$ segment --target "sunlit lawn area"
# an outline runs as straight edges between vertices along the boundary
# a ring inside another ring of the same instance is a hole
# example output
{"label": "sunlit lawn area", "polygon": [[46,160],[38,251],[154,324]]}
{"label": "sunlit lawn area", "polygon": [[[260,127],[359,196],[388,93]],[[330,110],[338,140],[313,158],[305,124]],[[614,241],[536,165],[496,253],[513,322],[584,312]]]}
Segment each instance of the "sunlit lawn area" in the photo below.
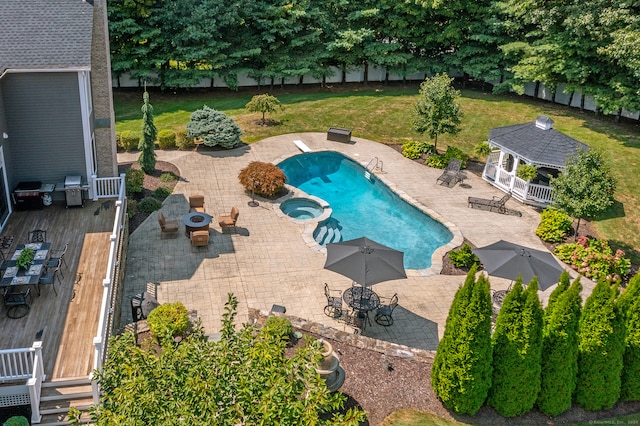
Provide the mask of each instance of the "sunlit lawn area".
{"label": "sunlit lawn area", "polygon": [[[318,92],[282,93],[279,89],[250,92],[219,91],[214,93],[151,94],[150,101],[154,108],[155,123],[158,129],[184,130],[191,113],[205,105],[224,111],[236,121],[244,132],[243,141],[250,143],[275,135],[298,132],[323,132],[332,126],[350,128],[355,136],[393,145],[411,139],[426,139],[412,130],[412,114],[418,91],[415,85],[407,88],[361,88],[339,93],[318,89]],[[463,91],[461,102],[465,115],[461,132],[455,136],[442,135],[438,141],[438,148],[443,151],[447,145],[454,145],[473,156],[473,145],[487,139],[490,128],[532,121],[540,114],[551,116],[555,122],[555,128],[595,148],[602,150],[618,182],[615,206],[594,224],[600,235],[625,250],[636,264],[640,263],[640,196],[640,184],[636,176],[640,166],[640,126],[615,123],[608,119],[600,119],[591,112],[583,112],[524,97],[512,96],[498,96],[477,91]],[[142,104],[142,93],[115,92],[116,131],[130,130],[140,131],[142,126],[140,108]],[[285,105],[285,110],[266,117],[279,123],[273,126],[261,126],[257,124],[262,115],[246,113],[244,106],[254,94],[267,92],[275,96]]]}

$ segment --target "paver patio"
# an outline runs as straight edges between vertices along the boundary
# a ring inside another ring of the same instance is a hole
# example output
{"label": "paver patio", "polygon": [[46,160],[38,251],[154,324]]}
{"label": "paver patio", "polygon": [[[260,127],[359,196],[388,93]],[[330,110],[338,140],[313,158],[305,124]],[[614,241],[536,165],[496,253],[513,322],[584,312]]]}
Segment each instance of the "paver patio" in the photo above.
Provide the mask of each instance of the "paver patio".
{"label": "paver patio", "polygon": [[[467,205],[467,196],[487,198],[504,194],[469,172],[463,183],[450,188],[435,183],[442,170],[429,168],[407,159],[392,148],[379,143],[354,137],[349,144],[326,140],[326,133],[297,133],[273,137],[229,151],[157,151],[158,160],[172,162],[179,168],[183,179],[161,208],[167,219],[179,219],[188,212],[188,196],[197,193],[205,194],[207,213],[214,216],[209,251],[192,252],[189,240],[181,230],[175,239],[161,239],[156,214],[152,215],[131,235],[127,260],[121,324],[131,322],[130,297],[145,290],[146,282],[158,283],[158,299],[161,303],[180,301],[189,309],[197,310],[207,333],[219,331],[228,293],[233,292],[239,299],[238,322],[248,321],[248,307],[269,311],[273,304],[284,305],[289,314],[346,330],[350,328],[324,315],[323,311],[326,301],[323,291],[325,281],[331,288],[346,289],[352,284],[347,278],[323,268],[325,257],[323,252],[303,239],[304,226],[278,214],[275,202],[257,197],[259,207],[249,207],[250,196],[238,182],[238,172],[252,161],[277,162],[301,152],[292,141],[301,139],[311,150],[331,150],[343,153],[365,165],[375,156],[381,161],[384,169],[375,173],[402,194],[434,212],[435,217],[448,223],[476,246],[483,246],[502,239],[543,250],[544,246],[534,233],[540,215],[532,208],[510,200],[508,207],[523,212],[521,217],[471,209]],[[395,324],[390,327],[374,326],[366,328],[365,336],[422,349],[435,350],[443,333],[447,314],[455,292],[465,277],[438,275],[438,271],[408,271],[408,278],[376,284],[373,289],[382,296],[399,295],[399,306],[394,313]],[[218,215],[227,214],[234,205],[240,208],[237,232],[222,232],[215,220]],[[511,281],[493,277],[489,279],[493,289],[505,289]],[[139,153],[119,153],[118,162],[136,161]],[[585,294],[590,293],[594,283],[583,280]],[[545,301],[555,286],[539,294]]]}

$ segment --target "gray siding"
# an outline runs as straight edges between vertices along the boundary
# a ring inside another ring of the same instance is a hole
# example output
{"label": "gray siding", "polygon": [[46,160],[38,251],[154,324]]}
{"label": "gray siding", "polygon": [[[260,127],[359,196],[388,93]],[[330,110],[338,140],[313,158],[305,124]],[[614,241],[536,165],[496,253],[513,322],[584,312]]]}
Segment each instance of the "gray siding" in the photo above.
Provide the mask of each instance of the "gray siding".
{"label": "gray siding", "polygon": [[7,74],[0,81],[2,88],[1,92],[4,105],[12,105],[4,111],[8,128],[9,140],[5,153],[10,190],[20,181],[41,181],[45,183],[56,183],[63,182],[66,175],[80,175],[87,181],[78,80],[77,73],[49,72],[51,73],[25,73]]}

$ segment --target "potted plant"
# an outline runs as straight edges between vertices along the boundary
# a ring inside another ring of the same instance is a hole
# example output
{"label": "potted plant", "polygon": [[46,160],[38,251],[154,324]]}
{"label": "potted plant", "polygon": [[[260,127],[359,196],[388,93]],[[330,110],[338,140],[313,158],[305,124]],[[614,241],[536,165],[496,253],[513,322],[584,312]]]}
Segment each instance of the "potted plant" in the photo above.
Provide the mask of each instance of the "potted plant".
{"label": "potted plant", "polygon": [[516,176],[528,182],[535,178],[537,175],[537,169],[534,165],[526,164],[520,164],[516,171]]}
{"label": "potted plant", "polygon": [[28,269],[35,256],[36,251],[31,248],[24,248],[16,260],[16,266],[20,269]]}

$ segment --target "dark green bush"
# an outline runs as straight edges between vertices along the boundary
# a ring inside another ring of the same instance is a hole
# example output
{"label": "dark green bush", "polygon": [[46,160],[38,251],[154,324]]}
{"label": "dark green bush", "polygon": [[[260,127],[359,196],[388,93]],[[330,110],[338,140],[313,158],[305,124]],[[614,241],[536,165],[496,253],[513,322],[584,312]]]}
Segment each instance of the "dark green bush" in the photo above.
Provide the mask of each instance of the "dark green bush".
{"label": "dark green bush", "polygon": [[289,319],[284,317],[276,316],[270,316],[266,321],[260,332],[282,340],[289,340],[293,332],[293,328],[291,323]]}
{"label": "dark green bush", "polygon": [[412,159],[416,159],[420,158],[422,154],[428,154],[435,153],[435,146],[426,142],[414,141],[407,141],[402,146],[402,154],[407,158]]}
{"label": "dark green bush", "polygon": [[176,147],[176,134],[173,130],[167,129],[161,129],[157,135],[158,145],[160,149],[170,149]]}
{"label": "dark green bush", "polygon": [[13,416],[9,418],[3,423],[3,426],[29,426],[30,424],[29,420],[23,416]]}
{"label": "dark green bush", "polygon": [[561,276],[558,288],[565,291],[557,293],[554,289],[554,297],[550,299],[545,314],[545,322],[543,332],[542,371],[541,372],[541,388],[537,403],[539,409],[548,416],[557,416],[571,407],[573,393],[575,389],[578,365],[578,331],[582,299],[580,294],[582,287],[578,277],[568,289],[569,275],[565,270]]}
{"label": "dark green bush", "polygon": [[621,399],[627,401],[635,401],[640,400],[640,274],[636,274],[629,282],[626,288],[618,299],[621,312],[625,318],[626,328],[625,346],[623,358],[623,369],[621,379]]}
{"label": "dark green bush", "polygon": [[473,253],[470,244],[464,243],[460,249],[454,250],[449,251],[449,258],[453,265],[459,268],[469,268],[475,264],[479,264],[480,262],[479,258]]}
{"label": "dark green bush", "polygon": [[141,138],[138,132],[128,130],[121,132],[120,137],[120,148],[126,151],[130,151],[138,148]]}
{"label": "dark green bush", "polygon": [[535,232],[538,237],[545,241],[553,243],[559,243],[563,241],[571,230],[572,228],[572,219],[566,214],[558,210],[548,206],[546,209],[542,211],[540,223]]}
{"label": "dark green bush", "polygon": [[193,148],[194,146],[194,139],[188,136],[187,131],[185,130],[181,130],[177,132],[176,133],[176,146],[181,150]]}
{"label": "dark green bush", "polygon": [[132,199],[127,199],[127,215],[130,220],[138,211],[137,205],[137,201]]}
{"label": "dark green bush", "polygon": [[467,276],[464,285],[457,291],[446,322],[443,338],[440,342],[432,368],[432,386],[434,391],[446,407],[458,413],[474,415],[484,403],[491,384],[491,320],[492,310],[488,281],[482,276],[475,282],[476,269],[474,266]]}
{"label": "dark green bush", "polygon": [[540,385],[543,317],[540,302],[537,295],[538,287],[536,277],[531,281],[524,292],[521,278],[518,278],[512,290],[508,292],[497,318],[494,333],[492,337],[493,349],[493,369],[492,384],[487,401],[497,411],[504,416],[509,417],[521,415],[527,412],[533,407],[540,392]]}
{"label": "dark green bush", "polygon": [[135,169],[131,167],[126,171],[125,176],[125,185],[127,194],[131,195],[142,191],[144,182],[144,177],[145,175],[143,171],[139,169]]}
{"label": "dark green bush", "polygon": [[180,178],[174,174],[170,172],[165,172],[167,173],[162,173],[159,178],[160,181],[163,182],[167,183],[170,182],[174,182],[178,180]]}
{"label": "dark green bush", "polygon": [[172,193],[171,189],[165,186],[160,186],[154,190],[152,196],[157,199],[161,201],[165,199]]}
{"label": "dark green bush", "polygon": [[623,367],[624,335],[624,322],[618,306],[615,300],[617,288],[603,281],[599,281],[586,301],[580,321],[579,332],[579,349],[577,384],[575,394],[575,402],[587,410],[601,410],[611,408],[618,400],[621,394],[621,375]]}
{"label": "dark green bush", "polygon": [[158,210],[162,207],[162,203],[157,198],[151,197],[146,197],[140,200],[137,207],[139,211],[150,213]]}
{"label": "dark green bush", "polygon": [[172,342],[175,337],[184,335],[190,326],[189,314],[185,306],[179,301],[174,303],[166,303],[159,306],[151,311],[147,318],[149,329],[152,335],[157,338],[160,343],[164,344],[168,342]]}

